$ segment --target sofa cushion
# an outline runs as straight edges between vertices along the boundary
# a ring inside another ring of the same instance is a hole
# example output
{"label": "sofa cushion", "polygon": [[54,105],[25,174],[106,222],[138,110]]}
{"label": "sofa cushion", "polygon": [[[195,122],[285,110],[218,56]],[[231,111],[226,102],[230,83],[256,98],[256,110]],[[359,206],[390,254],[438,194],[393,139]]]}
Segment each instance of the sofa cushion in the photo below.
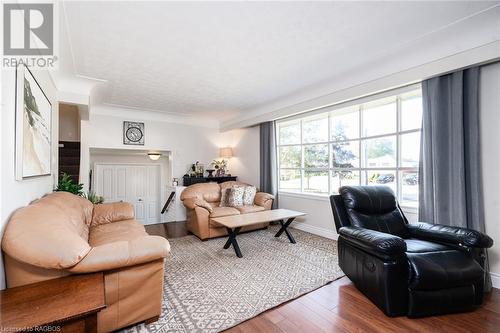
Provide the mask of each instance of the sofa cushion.
{"label": "sofa cushion", "polygon": [[145,230],[144,226],[136,220],[131,219],[122,221],[104,224],[91,227],[90,231],[89,240],[89,244],[94,247],[109,243],[121,241],[128,241],[148,235]]}
{"label": "sofa cushion", "polygon": [[5,230],[2,241],[2,247],[5,252],[16,260],[39,267],[59,269],[70,267],[79,262],[90,250],[88,239],[93,205],[86,199],[67,192],[54,192],[14,212]]}
{"label": "sofa cushion", "polygon": [[245,190],[245,187],[239,186],[235,186],[231,188],[230,188],[228,192],[227,193],[227,205],[225,206],[232,207],[238,207],[243,206],[243,198]]}
{"label": "sofa cushion", "polygon": [[191,185],[182,191],[180,198],[182,202],[183,201],[188,198],[199,198],[211,203],[215,202],[219,202],[221,198],[221,188],[218,183],[211,182],[209,183],[200,183]]}
{"label": "sofa cushion", "polygon": [[407,250],[406,252],[414,253],[433,252],[447,250],[451,249],[450,247],[442,244],[427,241],[418,239],[406,239],[404,240],[407,246]]}
{"label": "sofa cushion", "polygon": [[214,207],[211,214],[210,215],[211,218],[227,216],[234,215],[239,215],[240,213],[236,208],[230,207]]}
{"label": "sofa cushion", "polygon": [[240,213],[241,214],[253,213],[254,212],[264,211],[265,209],[264,207],[255,205],[247,205],[245,206],[235,207]]}
{"label": "sofa cushion", "polygon": [[245,187],[250,185],[248,184],[237,181],[228,181],[220,184],[220,194],[221,192],[220,205],[222,207],[228,207],[228,198],[229,192],[231,188],[236,186],[241,187]]}
{"label": "sofa cushion", "polygon": [[420,253],[407,253],[410,271],[409,288],[415,290],[436,290],[471,285],[480,281],[483,277],[483,270],[479,264],[468,255],[458,250],[448,250],[444,251]]}
{"label": "sofa cushion", "polygon": [[255,200],[255,195],[256,197],[257,190],[255,186],[246,186],[245,189],[243,197],[243,205],[248,206],[253,205]]}
{"label": "sofa cushion", "polygon": [[116,202],[112,203],[107,203],[95,205],[93,212],[92,219],[92,225],[96,225],[108,223],[125,220],[132,219],[135,217],[134,207],[131,203],[125,202]]}

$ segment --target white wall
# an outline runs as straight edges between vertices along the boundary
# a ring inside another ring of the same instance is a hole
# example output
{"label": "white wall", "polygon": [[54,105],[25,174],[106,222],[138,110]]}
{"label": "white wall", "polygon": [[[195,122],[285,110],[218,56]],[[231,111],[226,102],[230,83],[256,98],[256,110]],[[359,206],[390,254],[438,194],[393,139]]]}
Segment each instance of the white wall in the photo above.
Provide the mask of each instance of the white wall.
{"label": "white wall", "polygon": [[482,161],[485,212],[486,232],[496,242],[489,251],[490,269],[494,286],[500,289],[500,182],[500,149],[498,144],[500,139],[500,63],[496,63],[482,68],[480,85],[481,137]]}
{"label": "white wall", "polygon": [[[1,83],[2,95],[0,133],[1,139],[1,174],[0,178],[1,186],[1,201],[0,234],[1,236],[10,216],[15,210],[28,204],[34,200],[53,190],[55,183],[55,176],[49,176],[39,177],[21,181],[15,181],[15,88],[16,84],[15,71],[11,70],[3,70]],[[33,74],[50,100],[53,108],[52,119],[52,174],[57,175],[58,156],[57,152],[58,142],[58,108],[56,100],[57,91],[47,71],[33,71]],[[5,288],[5,284],[3,264],[0,257],[0,289]]]}
{"label": "white wall", "polygon": [[[187,171],[190,164],[199,161],[207,166],[213,159],[218,157],[218,151],[219,133],[217,129],[155,120],[141,119],[141,112],[137,111],[134,118],[130,116],[130,111],[127,117],[91,114],[90,120],[81,120],[81,154],[80,181],[87,186],[90,160],[89,149],[95,148],[131,149],[157,151],[170,151],[172,155],[172,176],[180,179]],[[127,120],[145,122],[145,146],[140,146],[123,145],[123,122]],[[120,109],[116,108],[116,115],[121,114]]]}
{"label": "white wall", "polygon": [[80,141],[80,117],[77,105],[59,104],[59,141],[69,141],[76,142]]}
{"label": "white wall", "polygon": [[220,133],[220,137],[217,144],[222,147],[233,147],[233,157],[228,162],[228,169],[231,174],[238,176],[238,180],[254,185],[259,186],[260,182],[260,130],[259,126],[252,127],[228,131],[229,132]]}

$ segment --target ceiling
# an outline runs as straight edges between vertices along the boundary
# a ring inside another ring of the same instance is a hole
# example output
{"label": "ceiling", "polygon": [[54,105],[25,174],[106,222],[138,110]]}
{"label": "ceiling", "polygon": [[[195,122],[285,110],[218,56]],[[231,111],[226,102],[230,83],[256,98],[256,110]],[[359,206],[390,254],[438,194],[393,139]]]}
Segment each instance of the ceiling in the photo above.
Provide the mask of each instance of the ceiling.
{"label": "ceiling", "polygon": [[63,7],[76,74],[108,81],[108,88],[103,98],[103,103],[188,116],[208,116],[221,120],[241,115],[312,86],[318,85],[352,69],[369,63],[387,53],[497,4],[493,2],[248,2],[100,2],[66,2]]}

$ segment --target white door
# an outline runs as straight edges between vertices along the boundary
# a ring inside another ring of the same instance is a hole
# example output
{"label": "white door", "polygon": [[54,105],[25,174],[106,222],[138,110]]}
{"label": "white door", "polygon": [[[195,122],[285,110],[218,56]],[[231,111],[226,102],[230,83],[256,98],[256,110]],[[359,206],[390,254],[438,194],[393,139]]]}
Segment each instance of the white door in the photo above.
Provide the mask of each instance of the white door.
{"label": "white door", "polygon": [[96,194],[100,195],[104,197],[105,202],[127,201],[134,205],[136,219],[144,224],[154,224],[160,222],[160,209],[159,205],[160,195],[160,165],[135,165],[113,164],[101,164],[97,163],[94,169],[94,187]]}

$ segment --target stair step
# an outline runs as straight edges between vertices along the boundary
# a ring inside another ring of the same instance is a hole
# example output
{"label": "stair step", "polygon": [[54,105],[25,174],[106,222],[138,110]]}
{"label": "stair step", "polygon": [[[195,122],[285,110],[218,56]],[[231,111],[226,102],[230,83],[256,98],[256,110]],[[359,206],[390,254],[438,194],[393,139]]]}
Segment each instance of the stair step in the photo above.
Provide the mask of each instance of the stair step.
{"label": "stair step", "polygon": [[75,165],[79,165],[80,163],[80,156],[60,156],[59,159],[59,165],[71,165],[69,166]]}
{"label": "stair step", "polygon": [[59,167],[59,171],[60,173],[73,174],[79,174],[79,166],[61,166]]}
{"label": "stair step", "polygon": [[80,155],[80,148],[59,148],[59,157],[79,157]]}

